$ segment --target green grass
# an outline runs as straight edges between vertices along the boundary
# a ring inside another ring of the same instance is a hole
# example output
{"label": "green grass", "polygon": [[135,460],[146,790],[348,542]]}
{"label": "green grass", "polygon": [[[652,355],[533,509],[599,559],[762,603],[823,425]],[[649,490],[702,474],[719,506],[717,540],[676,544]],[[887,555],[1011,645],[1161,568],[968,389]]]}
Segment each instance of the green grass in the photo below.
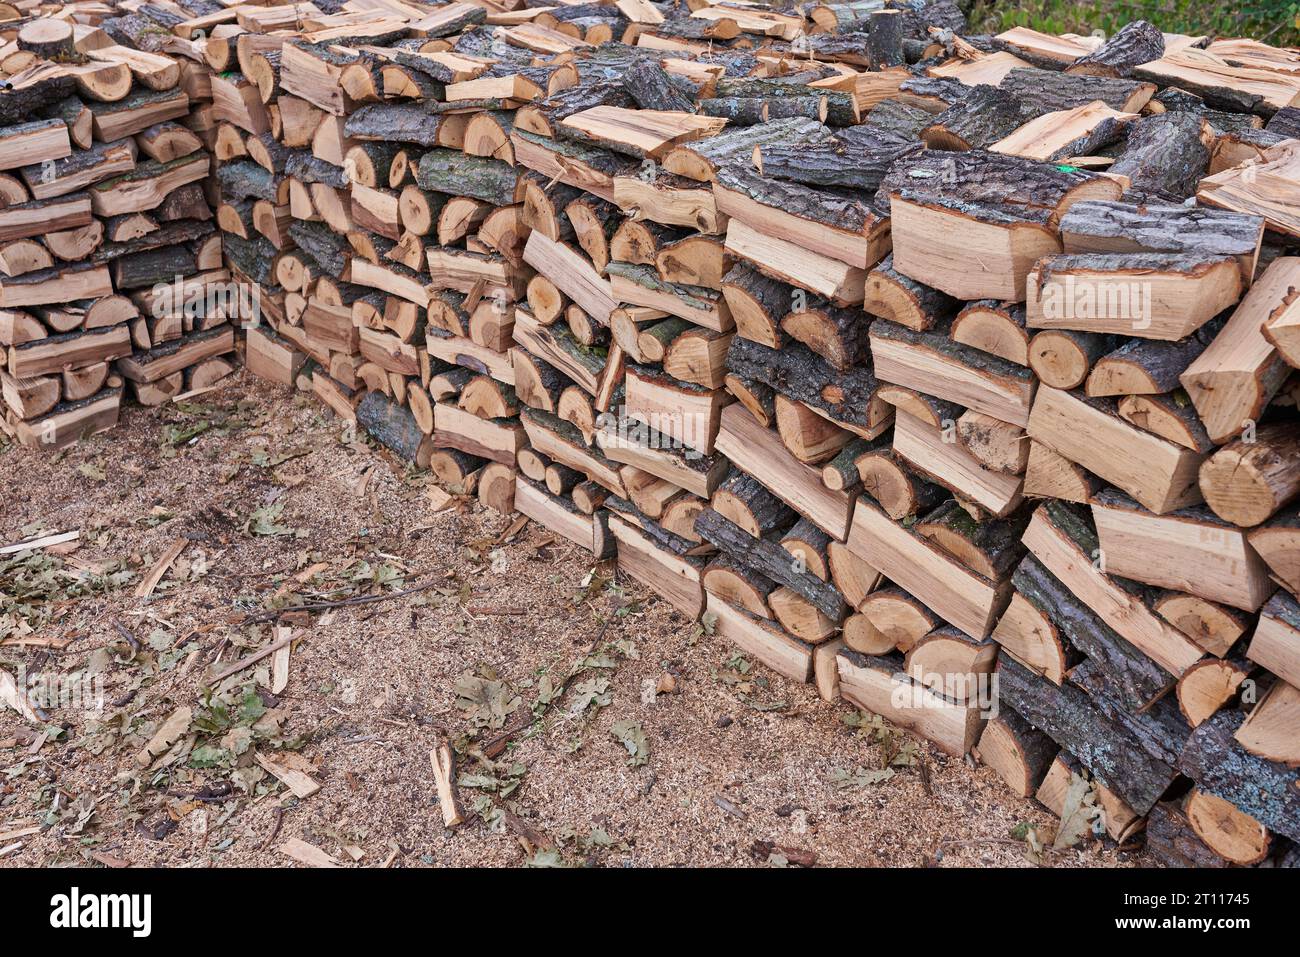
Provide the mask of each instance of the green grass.
{"label": "green grass", "polygon": [[1084,3],[1072,0],[957,0],[967,14],[972,33],[997,33],[1015,26],[1026,26],[1052,34],[1069,32],[1087,35],[1098,29],[1109,36],[1131,20],[1147,19],[1166,32],[1221,37],[1245,37],[1262,40],[1276,46],[1300,46],[1300,0],[1097,0]]}

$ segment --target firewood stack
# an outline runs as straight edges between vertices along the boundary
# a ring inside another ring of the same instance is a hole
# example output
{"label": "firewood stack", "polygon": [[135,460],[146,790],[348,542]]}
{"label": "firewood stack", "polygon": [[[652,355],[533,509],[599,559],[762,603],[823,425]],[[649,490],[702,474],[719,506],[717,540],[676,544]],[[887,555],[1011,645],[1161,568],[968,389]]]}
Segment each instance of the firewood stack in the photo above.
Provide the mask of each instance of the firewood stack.
{"label": "firewood stack", "polygon": [[5,85],[0,94],[0,182],[4,195],[0,216],[0,338],[5,430],[24,444],[55,449],[115,425],[123,395],[150,406],[208,386],[233,371],[235,338],[226,299],[205,292],[225,280],[221,247],[206,192],[212,166],[206,136],[211,125],[208,74],[193,43],[170,30],[188,14],[171,4],[137,12],[138,4],[71,4],[55,8],[20,3],[13,6],[30,14],[0,24]]}
{"label": "firewood stack", "polygon": [[790,7],[637,1],[530,6],[486,0],[430,5],[390,0],[199,9],[172,23],[155,3],[139,11],[200,52],[213,73],[205,139],[216,158],[217,212],[229,273],[259,287],[262,323],[246,335],[250,371],[307,390],[454,493],[527,516],[654,588],[685,615],[784,675],[911,729],[953,755],[975,754],[1020,794],[1072,818],[1090,793],[1097,829],[1124,843],[1147,828],[1150,848],[1166,863],[1237,865],[1299,857],[1300,671],[1300,387],[1300,54],[1251,41],[1165,35],[1140,20],[1107,39],[1013,31],[972,37],[951,0],[875,0]]}

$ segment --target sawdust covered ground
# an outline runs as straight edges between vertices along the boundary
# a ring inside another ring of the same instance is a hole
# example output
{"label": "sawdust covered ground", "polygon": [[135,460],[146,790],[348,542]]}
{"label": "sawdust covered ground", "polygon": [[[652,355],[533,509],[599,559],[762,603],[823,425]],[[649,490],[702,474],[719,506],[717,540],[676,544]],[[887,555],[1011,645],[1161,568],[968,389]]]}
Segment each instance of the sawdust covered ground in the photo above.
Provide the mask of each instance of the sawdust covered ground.
{"label": "sawdust covered ground", "polygon": [[[1052,816],[1010,794],[989,769],[974,770],[923,745],[882,783],[870,783],[883,760],[879,733],[843,721],[852,711],[750,664],[637,584],[531,523],[500,543],[511,522],[476,505],[434,513],[421,479],[350,436],[313,401],[244,377],[179,409],[125,411],[125,425],[55,458],[8,445],[0,453],[0,544],[41,532],[81,531],[79,548],[42,566],[9,567],[0,617],[0,667],[63,677],[92,674],[102,679],[103,711],[60,707],[35,726],[7,707],[0,711],[0,865],[291,865],[281,848],[295,837],[342,862],[392,866],[566,864],[695,866],[783,864],[921,866],[1028,865],[1024,843],[1007,835],[1021,821],[1049,829]],[[241,621],[278,603],[361,597],[432,583],[413,596],[325,611],[300,630],[284,692],[274,696],[254,680],[270,681],[269,658],[220,683],[218,701],[204,703],[205,676],[273,641],[270,628]],[[460,773],[468,823],[443,829],[429,752],[441,735],[458,743]],[[1134,855],[1096,843],[1047,855],[1053,866],[1129,864]],[[307,772],[321,790],[298,800],[261,769],[255,754]],[[153,762],[136,759],[161,722],[184,706],[196,718]],[[178,537],[187,546],[150,598],[133,597],[141,576]],[[43,600],[19,599],[49,567],[62,568]],[[72,596],[66,586],[78,568],[107,590]],[[485,756],[490,740],[518,726],[507,750]],[[583,660],[563,697],[537,704],[554,688]],[[36,628],[16,645],[21,620]]]}

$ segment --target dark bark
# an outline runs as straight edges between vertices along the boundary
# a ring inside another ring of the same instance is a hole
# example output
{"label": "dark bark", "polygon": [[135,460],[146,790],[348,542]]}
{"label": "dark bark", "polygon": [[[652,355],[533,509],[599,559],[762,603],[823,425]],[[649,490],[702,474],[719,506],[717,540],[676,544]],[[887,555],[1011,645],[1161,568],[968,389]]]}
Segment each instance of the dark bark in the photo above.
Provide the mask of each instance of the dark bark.
{"label": "dark bark", "polygon": [[1111,174],[1129,176],[1130,182],[1129,193],[1139,197],[1181,201],[1194,194],[1199,181],[1208,171],[1210,152],[1201,139],[1201,119],[1190,114],[1168,112],[1141,119],[1130,126],[1125,151],[1109,169]]}
{"label": "dark bark", "polygon": [[278,177],[260,165],[249,160],[241,160],[231,163],[222,163],[217,170],[217,178],[222,194],[233,199],[252,197],[275,203],[278,198]]}
{"label": "dark bark", "polygon": [[839,374],[813,352],[801,344],[792,344],[778,351],[737,336],[732,341],[727,354],[727,369],[740,376],[761,381],[787,396],[824,411],[833,419],[869,429],[868,411],[879,385],[870,368],[860,367]]}
{"label": "dark bark", "polygon": [[1093,367],[1093,374],[1098,377],[1109,367],[1123,365],[1131,375],[1136,374],[1142,378],[1141,389],[1128,388],[1123,391],[1099,391],[1089,382],[1087,391],[1091,395],[1161,394],[1181,388],[1179,378],[1184,370],[1207,348],[1224,324],[1223,318],[1216,318],[1182,340],[1172,341],[1141,339],[1131,339],[1099,359]]}
{"label": "dark bark", "polygon": [[692,95],[683,89],[657,62],[643,60],[630,68],[624,76],[623,81],[625,88],[641,109],[694,113],[694,100]]}
{"label": "dark bark", "polygon": [[0,91],[0,125],[7,126],[21,122],[59,103],[76,92],[76,82],[72,76],[53,76],[18,89],[6,88]]}
{"label": "dark bark", "polygon": [[867,281],[867,294],[862,308],[869,314],[918,330],[928,330],[945,323],[955,315],[963,303],[943,292],[898,273],[893,267],[892,252],[872,269]]}
{"label": "dark bark", "polygon": [[753,537],[712,509],[706,509],[696,518],[695,529],[702,537],[735,560],[796,592],[834,621],[841,621],[847,610],[842,596],[832,585],[807,572],[797,572],[791,554],[773,540]]}
{"label": "dark bark", "polygon": [[308,150],[295,151],[286,161],[284,173],[305,184],[319,183],[337,189],[349,188],[350,182],[344,169],[312,155]]}
{"label": "dark bark", "polygon": [[1164,52],[1165,46],[1163,32],[1146,20],[1130,21],[1091,53],[1076,60],[1068,68],[1069,72],[1096,76],[1127,77],[1134,66],[1160,59]]}
{"label": "dark bark", "polygon": [[194,256],[184,245],[177,245],[124,256],[112,262],[112,276],[114,288],[121,290],[141,288],[174,281],[179,276],[186,276],[197,272]]}
{"label": "dark bark", "polygon": [[305,253],[320,266],[322,271],[337,279],[341,279],[347,271],[351,256],[351,251],[346,239],[322,223],[294,220],[287,231],[297,244],[301,252]]}
{"label": "dark bark", "polygon": [[997,668],[998,690],[1001,699],[1079,760],[1098,780],[1139,814],[1146,814],[1178,776],[1173,767],[1150,756],[1128,729],[1109,720],[1083,691],[1069,684],[1058,687],[1032,673],[1002,652]]}
{"label": "dark bark", "polygon": [[868,20],[867,43],[868,60],[873,70],[904,65],[906,59],[904,54],[903,45],[906,22],[904,15],[897,10],[880,10],[872,13]]}
{"label": "dark bark", "polygon": [[717,184],[723,188],[743,194],[758,203],[825,226],[855,234],[865,234],[876,219],[873,212],[862,202],[829,191],[819,190],[798,184],[771,180],[739,167],[727,167],[717,171]]}
{"label": "dark bark", "polygon": [[396,103],[365,104],[347,118],[344,130],[347,136],[363,140],[381,140],[400,143],[409,143],[431,148],[438,145],[439,132],[444,122],[444,115],[429,112],[418,104]]}
{"label": "dark bark", "polygon": [[457,150],[430,149],[421,157],[416,174],[416,181],[421,188],[483,200],[496,206],[513,205],[517,176],[516,169],[504,161],[468,155]]}
{"label": "dark bark", "polygon": [[1192,828],[1186,816],[1176,801],[1163,801],[1154,806],[1149,814],[1146,832],[1146,851],[1163,866],[1174,868],[1223,868],[1228,866],[1228,862],[1206,846]]}
{"label": "dark bark", "polygon": [[922,137],[930,148],[946,150],[982,149],[991,146],[1039,114],[1039,110],[1018,96],[1000,88],[986,85],[978,85],[973,88],[970,94],[935,117],[922,132]]}
{"label": "dark bark", "polygon": [[1060,220],[1061,233],[1079,237],[1078,245],[1123,243],[1148,252],[1174,252],[1210,256],[1253,256],[1259,246],[1263,221],[1261,217],[1201,206],[1163,205],[1136,205],[1128,203],[1096,200],[1085,200],[1072,205]]}
{"label": "dark bark", "polygon": [[1244,719],[1241,712],[1220,711],[1197,727],[1192,733],[1179,758],[1178,768],[1207,792],[1231,803],[1266,827],[1293,840],[1300,841],[1300,789],[1295,768],[1247,753],[1236,741],[1234,735]]}
{"label": "dark bark", "polygon": [[838,307],[826,302],[808,303],[804,309],[789,312],[782,321],[783,330],[819,355],[840,373],[854,366],[870,362],[871,356],[868,332],[870,317],[859,307]]}
{"label": "dark bark", "polygon": [[1017,68],[1010,71],[1000,84],[1000,88],[1032,104],[1039,114],[1070,109],[1100,100],[1112,109],[1123,110],[1130,105],[1143,86],[1139,81],[1129,79],[1083,76],[1030,68]]}
{"label": "dark bark", "polygon": [[1300,107],[1288,106],[1278,110],[1268,122],[1264,129],[1268,132],[1275,133],[1287,138],[1300,138]]}
{"label": "dark bark", "polygon": [[971,551],[978,554],[984,567],[976,570],[991,580],[1000,581],[1008,576],[1024,553],[1020,538],[1028,523],[1030,514],[1027,510],[1004,519],[992,519],[981,522],[974,519],[953,499],[942,504],[919,520],[914,527],[919,532],[942,546],[945,536],[954,536],[962,540]]}
{"label": "dark bark", "polygon": [[835,142],[832,133],[814,119],[789,118],[743,127],[725,129],[717,135],[686,144],[686,148],[715,172],[725,166],[749,167],[755,147],[761,150],[765,164],[769,150],[783,147],[800,148],[831,144]]}
{"label": "dark bark", "polygon": [[356,407],[357,422],[377,441],[408,462],[415,462],[427,437],[420,428],[410,410],[405,406],[398,404],[379,392],[367,392]]}
{"label": "dark bark", "polygon": [[747,529],[752,535],[757,530],[757,536],[765,536],[788,527],[797,519],[797,514],[780,499],[769,491],[755,478],[738,470],[734,470],[718,488],[713,499],[716,507],[720,497],[727,502],[728,509],[736,511],[737,517],[743,516],[752,529]]}
{"label": "dark bark", "polygon": [[[793,287],[765,275],[747,264],[738,261],[729,269],[722,281],[724,294],[730,291],[731,297],[742,297],[743,309],[738,309],[732,304],[733,318],[739,312],[744,312],[740,320],[746,324],[739,329],[739,335],[752,337],[756,332],[766,337],[760,342],[781,345],[785,340],[785,334],[780,328],[780,321],[791,308],[793,301]],[[751,328],[756,323],[762,325],[764,329],[756,330]]]}

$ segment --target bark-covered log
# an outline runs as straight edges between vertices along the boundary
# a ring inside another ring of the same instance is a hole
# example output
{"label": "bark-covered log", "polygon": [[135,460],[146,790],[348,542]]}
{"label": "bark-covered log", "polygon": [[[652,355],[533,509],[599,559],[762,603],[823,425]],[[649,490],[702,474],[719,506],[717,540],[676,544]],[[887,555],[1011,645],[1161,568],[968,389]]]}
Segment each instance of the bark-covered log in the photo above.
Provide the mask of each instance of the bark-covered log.
{"label": "bark-covered log", "polygon": [[771,428],[775,422],[775,390],[766,383],[740,375],[730,373],[725,377],[724,384],[727,391],[737,398],[759,424],[766,428]]}
{"label": "bark-covered log", "polygon": [[700,513],[696,520],[695,529],[702,537],[736,560],[752,568],[759,573],[795,591],[834,621],[841,621],[847,609],[844,600],[835,587],[805,571],[800,572],[790,553],[770,539],[755,538],[711,508]]}
{"label": "bark-covered log", "polygon": [[917,331],[929,330],[953,317],[961,305],[960,301],[938,290],[898,273],[893,267],[892,253],[875,266],[868,275],[863,310],[869,314],[884,318]]}
{"label": "bark-covered log", "polygon": [[694,100],[688,83],[685,89],[655,61],[643,60],[630,68],[624,76],[623,84],[640,109],[690,113],[694,111]]}
{"label": "bark-covered log", "polygon": [[1238,257],[1247,280],[1252,278],[1264,227],[1263,217],[1199,206],[1148,204],[1144,205],[1100,200],[1084,200],[1074,204],[1061,218],[1060,225],[1066,252],[1175,252],[1208,257],[1228,255]]}
{"label": "bark-covered log", "polygon": [[870,429],[876,424],[873,420],[873,401],[879,384],[869,368],[858,367],[839,374],[803,344],[792,344],[777,351],[736,335],[728,349],[727,367],[730,372],[763,382],[787,396],[824,411],[834,420]]}
{"label": "bark-covered log", "polygon": [[1123,112],[1138,112],[1155,91],[1152,84],[1129,79],[1083,76],[1031,68],[1017,68],[1010,71],[1000,84],[1000,88],[1032,104],[1041,113],[1072,109],[1099,100],[1113,109]]}
{"label": "bark-covered log", "polygon": [[1188,820],[1177,801],[1162,801],[1153,807],[1148,818],[1146,833],[1146,852],[1165,867],[1190,868],[1223,868],[1228,866],[1228,862],[1206,846],[1192,829]]}
{"label": "bark-covered log", "polygon": [[745,263],[737,261],[723,278],[722,289],[739,336],[759,343],[770,348],[779,348],[786,342],[786,334],[780,329],[780,321],[794,304],[793,287],[767,276]]}
{"label": "bark-covered log", "polygon": [[298,245],[300,251],[308,255],[327,273],[337,279],[345,279],[351,256],[347,240],[322,223],[296,220],[289,226],[289,234]]}
{"label": "bark-covered log", "polygon": [[1067,69],[1067,73],[1106,77],[1127,77],[1134,66],[1160,59],[1165,48],[1164,36],[1161,30],[1146,20],[1130,21],[1091,53],[1077,59]]}
{"label": "bark-covered log", "polygon": [[1058,687],[1034,674],[1003,653],[999,657],[997,675],[999,696],[1031,724],[1043,731],[1077,759],[1104,785],[1116,794],[1138,814],[1147,814],[1178,776],[1174,768],[1148,754],[1131,732],[1106,718],[1085,692],[1069,684]]}
{"label": "bark-covered log", "polygon": [[363,140],[381,140],[399,143],[410,143],[430,148],[438,146],[439,136],[449,118],[444,114],[431,113],[418,104],[396,103],[364,104],[347,118],[344,129],[346,136]]}
{"label": "bark-covered log", "polygon": [[1098,359],[1088,377],[1085,391],[1089,396],[1142,395],[1165,394],[1180,388],[1179,378],[1188,365],[1207,348],[1222,327],[1224,319],[1214,319],[1183,340],[1170,341],[1146,339],[1132,339]]}
{"label": "bark-covered log", "polygon": [[874,192],[893,163],[902,156],[920,149],[920,142],[900,144],[893,140],[873,137],[866,127],[848,127],[831,142],[763,145],[758,149],[759,165],[763,175],[809,185]]}
{"label": "bark-covered log", "polygon": [[285,162],[285,174],[305,184],[319,183],[337,189],[347,189],[350,182],[343,167],[332,164],[315,156],[306,150],[295,151]]}
{"label": "bark-covered log", "polygon": [[997,582],[1008,577],[1024,553],[1020,538],[1029,520],[1029,511],[1025,510],[1006,519],[977,521],[954,499],[940,505],[915,523],[914,529],[984,577]]}
{"label": "bark-covered log", "polygon": [[903,65],[906,61],[903,48],[904,33],[906,28],[906,19],[901,11],[890,9],[873,11],[868,20],[867,43],[868,60],[871,67],[878,70]]}
{"label": "bark-covered log", "polygon": [[791,311],[780,321],[782,330],[815,352],[839,372],[845,372],[852,367],[870,362],[869,317],[858,307],[838,307],[828,302],[808,303],[805,308]]}
{"label": "bark-covered log", "polygon": [[1264,129],[1268,132],[1275,133],[1287,138],[1300,138],[1300,107],[1288,106],[1278,110],[1268,122]]}
{"label": "bark-covered log", "polygon": [[1115,631],[1076,597],[1031,554],[1022,559],[1013,576],[1013,582],[1018,592],[1041,612],[1069,643],[1086,654],[1099,666],[1128,708],[1135,710],[1148,705],[1172,686],[1173,678]]}
{"label": "bark-covered log", "polygon": [[713,509],[732,523],[740,527],[754,537],[762,537],[789,527],[797,518],[796,513],[779,498],[766,489],[756,478],[735,469],[714,493],[711,502]]}
{"label": "bark-covered log", "polygon": [[1269,829],[1300,842],[1300,775],[1294,768],[1250,754],[1236,742],[1235,734],[1245,717],[1240,712],[1222,711],[1200,725],[1192,733],[1179,757],[1178,769],[1191,778],[1205,791],[1231,803]]}
{"label": "bark-covered log", "polygon": [[251,197],[277,203],[279,195],[279,177],[255,162],[243,160],[237,162],[221,164],[217,170],[217,180],[223,195],[237,199]]}
{"label": "bark-covered log", "polygon": [[408,462],[414,463],[429,451],[428,438],[420,428],[409,408],[398,404],[379,392],[370,391],[365,394],[356,408],[357,421],[376,440]]}
{"label": "bark-covered log", "polygon": [[416,173],[417,184],[423,189],[479,199],[497,206],[507,206],[513,204],[517,178],[517,170],[504,161],[483,157],[470,156],[457,150],[437,148],[429,150],[421,157]]}
{"label": "bark-covered log", "polygon": [[928,147],[941,150],[963,150],[988,148],[1042,112],[1029,102],[1001,88],[985,85],[974,86],[969,95],[936,116],[922,132],[922,137]]}
{"label": "bark-covered log", "polygon": [[1128,176],[1130,183],[1127,195],[1146,201],[1150,199],[1180,202],[1193,194],[1200,180],[1208,171],[1210,152],[1203,139],[1203,121],[1198,117],[1185,113],[1165,113],[1143,118],[1130,126],[1125,150],[1108,171],[1113,175]]}

